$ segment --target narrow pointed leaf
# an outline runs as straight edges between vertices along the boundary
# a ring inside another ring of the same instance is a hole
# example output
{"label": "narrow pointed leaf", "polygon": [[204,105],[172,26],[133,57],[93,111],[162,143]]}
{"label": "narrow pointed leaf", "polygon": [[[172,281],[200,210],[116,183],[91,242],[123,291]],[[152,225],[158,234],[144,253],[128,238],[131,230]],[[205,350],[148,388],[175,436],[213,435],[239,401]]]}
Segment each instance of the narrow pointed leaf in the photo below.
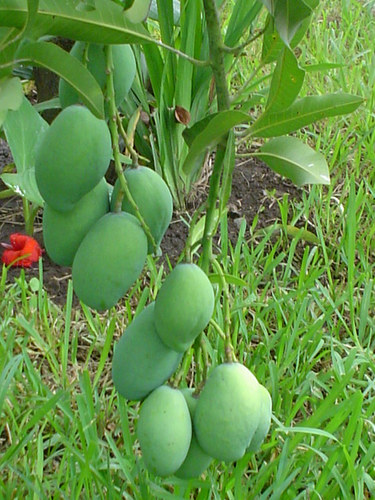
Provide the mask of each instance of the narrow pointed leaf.
{"label": "narrow pointed leaf", "polygon": [[[95,43],[114,44],[143,43],[152,41],[146,29],[140,24],[133,24],[126,18],[123,8],[111,1],[103,0],[95,0],[95,8],[90,10],[80,10],[78,0],[67,1],[55,0],[40,0],[38,12],[33,21],[32,34],[36,39],[46,34]],[[24,27],[27,17],[27,0],[1,0],[0,5],[0,17],[2,26],[12,26],[20,29]]]}
{"label": "narrow pointed leaf", "polygon": [[[231,111],[224,111],[213,115],[209,121],[205,120],[205,128],[198,133],[192,142],[183,166],[183,170],[186,175],[191,175],[196,166],[195,162],[201,155],[205,151],[217,144],[224,135],[235,126],[239,124],[248,122],[249,116],[242,112],[233,110]],[[199,122],[194,127],[199,128]]]}
{"label": "narrow pointed leaf", "polygon": [[250,135],[258,137],[274,137],[284,135],[297,130],[314,122],[323,118],[346,114],[355,111],[363,101],[361,97],[354,95],[341,93],[343,94],[330,94],[319,96],[309,96],[298,100],[285,110],[273,113],[267,111],[257,119],[249,129]]}
{"label": "narrow pointed leaf", "polygon": [[256,0],[237,0],[233,8],[226,33],[225,38],[225,44],[230,47],[234,47],[236,43],[238,43],[245,31],[248,30],[254,20],[262,8],[261,4]]}
{"label": "narrow pointed leaf", "polygon": [[296,185],[300,186],[306,184],[329,184],[330,182],[328,165],[323,155],[302,142],[298,139],[293,137],[280,137],[269,140],[258,152],[253,154],[264,162],[276,172],[292,180]]}
{"label": "narrow pointed leaf", "polygon": [[276,0],[274,11],[275,26],[283,42],[288,46],[302,24],[302,23],[311,13],[311,9],[301,0]]}
{"label": "narrow pointed leaf", "polygon": [[36,42],[23,45],[17,53],[17,60],[21,62],[25,62],[44,67],[55,73],[60,77],[67,81],[81,97],[83,103],[90,109],[93,114],[99,118],[104,118],[104,99],[102,91],[98,83],[94,77],[80,61],[55,44],[47,42]]}
{"label": "narrow pointed leaf", "polygon": [[266,106],[266,110],[273,112],[280,111],[289,107],[294,102],[298,95],[303,83],[305,74],[304,70],[299,67],[298,62],[293,52],[284,45],[272,77],[268,100]]}

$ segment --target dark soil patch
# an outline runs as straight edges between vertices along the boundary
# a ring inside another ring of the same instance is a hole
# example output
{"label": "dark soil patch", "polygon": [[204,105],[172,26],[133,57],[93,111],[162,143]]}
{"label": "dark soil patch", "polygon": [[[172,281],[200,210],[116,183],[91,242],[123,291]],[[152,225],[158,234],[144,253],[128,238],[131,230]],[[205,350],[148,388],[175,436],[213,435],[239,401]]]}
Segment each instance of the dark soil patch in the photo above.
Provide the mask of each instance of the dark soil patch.
{"label": "dark soil patch", "polygon": [[[234,171],[232,189],[228,214],[228,231],[232,244],[236,241],[241,220],[245,218],[248,226],[252,224],[254,217],[258,217],[257,229],[266,227],[280,219],[280,212],[277,200],[282,198],[286,193],[292,199],[301,199],[301,190],[271,170],[265,165],[253,159],[249,159],[245,161],[238,161]],[[161,245],[164,257],[167,256],[173,265],[183,251],[188,233],[187,221],[205,198],[208,186],[204,190],[200,187],[198,195],[194,197],[194,201],[189,202],[185,213],[175,213]],[[61,305],[65,304],[68,281],[71,276],[71,269],[58,266],[51,261],[46,253],[43,253],[43,283],[51,299],[56,303]],[[22,202],[18,196],[6,199],[0,200],[0,242],[7,242],[11,233],[24,231],[23,221]],[[0,172],[4,165],[10,163],[12,159],[5,142],[0,141]],[[42,219],[42,209],[36,219],[34,236],[43,248]],[[8,272],[8,280],[12,280],[20,274],[20,268],[11,268]],[[25,270],[28,276],[38,276],[38,265]],[[3,184],[0,189],[4,188]]]}

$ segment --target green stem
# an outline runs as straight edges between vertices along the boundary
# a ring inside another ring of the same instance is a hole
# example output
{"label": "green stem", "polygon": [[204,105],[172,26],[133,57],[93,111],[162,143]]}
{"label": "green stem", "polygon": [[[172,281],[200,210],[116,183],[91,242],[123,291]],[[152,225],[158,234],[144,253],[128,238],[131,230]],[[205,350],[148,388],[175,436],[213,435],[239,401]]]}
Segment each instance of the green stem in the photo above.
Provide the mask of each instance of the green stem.
{"label": "green stem", "polygon": [[[230,102],[225,67],[225,48],[221,34],[219,14],[215,0],[204,0],[204,7],[209,41],[210,61],[215,81],[217,100],[217,106],[219,111],[226,110],[230,108]],[[228,135],[218,145],[212,174],[210,180],[210,185],[207,206],[205,226],[202,241],[202,257],[201,266],[204,271],[208,272],[212,254],[212,239],[214,235],[214,215],[220,190],[220,182],[224,166],[224,160]]]}
{"label": "green stem", "polygon": [[154,238],[149,228],[141,214],[135,201],[132,196],[122,169],[119,145],[117,123],[117,109],[115,103],[115,98],[113,76],[113,66],[112,47],[108,44],[105,48],[106,52],[107,89],[107,98],[109,114],[109,127],[111,135],[115,170],[119,180],[121,189],[119,191],[119,195],[116,201],[115,211],[120,211],[124,194],[126,196],[133,209],[135,214],[141,225],[145,233],[152,245],[156,254],[158,249]]}
{"label": "green stem", "polygon": [[224,325],[225,351],[225,358],[226,362],[232,362],[236,360],[234,350],[232,343],[231,336],[231,325],[230,302],[230,298],[229,287],[224,275],[223,271],[219,263],[215,260],[213,260],[212,263],[219,276],[223,292]]}

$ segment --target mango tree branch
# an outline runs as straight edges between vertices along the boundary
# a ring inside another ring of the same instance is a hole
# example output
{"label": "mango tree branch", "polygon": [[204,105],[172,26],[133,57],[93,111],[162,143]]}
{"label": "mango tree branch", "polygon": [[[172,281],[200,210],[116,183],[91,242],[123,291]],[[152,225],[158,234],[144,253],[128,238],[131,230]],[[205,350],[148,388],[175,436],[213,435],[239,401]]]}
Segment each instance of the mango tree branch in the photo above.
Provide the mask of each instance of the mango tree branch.
{"label": "mango tree branch", "polygon": [[[203,0],[209,41],[210,62],[215,82],[218,110],[221,111],[229,109],[230,105],[228,86],[225,69],[225,48],[221,32],[219,14],[215,0]],[[210,180],[210,185],[207,205],[206,218],[204,232],[202,239],[202,256],[201,267],[207,273],[209,268],[212,252],[212,240],[214,229],[214,216],[216,205],[220,190],[220,182],[224,166],[224,161],[228,134],[218,145],[212,174]]]}
{"label": "mango tree branch", "polygon": [[112,47],[109,45],[105,46],[107,79],[106,99],[108,104],[109,126],[112,142],[113,155],[116,173],[120,183],[120,188],[115,206],[115,211],[120,211],[124,194],[125,194],[129,202],[134,210],[135,214],[154,249],[155,253],[157,252],[158,248],[154,238],[148,226],[139,211],[137,204],[132,196],[122,169],[119,145],[117,123],[117,109],[115,103],[115,98],[113,78],[113,66]]}

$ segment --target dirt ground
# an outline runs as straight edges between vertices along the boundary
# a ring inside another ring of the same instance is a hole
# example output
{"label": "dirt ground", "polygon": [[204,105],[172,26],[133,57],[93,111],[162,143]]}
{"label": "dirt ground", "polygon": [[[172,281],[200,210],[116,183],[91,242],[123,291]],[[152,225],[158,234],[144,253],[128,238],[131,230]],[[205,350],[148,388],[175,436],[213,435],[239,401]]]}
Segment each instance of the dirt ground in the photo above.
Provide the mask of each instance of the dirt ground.
{"label": "dirt ground", "polygon": [[[287,193],[290,199],[300,199],[302,191],[287,180],[275,173],[264,164],[252,159],[238,159],[234,171],[232,189],[228,213],[228,230],[231,241],[235,244],[241,220],[245,218],[248,226],[252,224],[254,217],[258,216],[257,229],[266,227],[281,218],[277,200]],[[200,185],[189,202],[185,213],[179,213],[175,212],[171,223],[163,239],[161,247],[163,253],[162,260],[166,254],[171,262],[175,263],[184,248],[188,232],[188,228],[183,219],[188,220],[206,196],[208,186]],[[61,305],[65,303],[68,281],[71,276],[71,269],[59,266],[52,262],[46,253],[43,253],[43,283],[51,299],[56,303]],[[14,232],[24,232],[22,205],[20,197],[0,199],[0,242],[8,242],[9,235]],[[12,158],[5,142],[0,140],[0,173],[4,166],[12,162]],[[42,208],[38,214],[36,219],[34,236],[43,248],[42,217]],[[20,274],[21,270],[17,268],[11,268],[8,272],[8,279],[12,280]],[[24,270],[30,276],[38,276],[38,266]],[[0,182],[0,190],[6,187]]]}

